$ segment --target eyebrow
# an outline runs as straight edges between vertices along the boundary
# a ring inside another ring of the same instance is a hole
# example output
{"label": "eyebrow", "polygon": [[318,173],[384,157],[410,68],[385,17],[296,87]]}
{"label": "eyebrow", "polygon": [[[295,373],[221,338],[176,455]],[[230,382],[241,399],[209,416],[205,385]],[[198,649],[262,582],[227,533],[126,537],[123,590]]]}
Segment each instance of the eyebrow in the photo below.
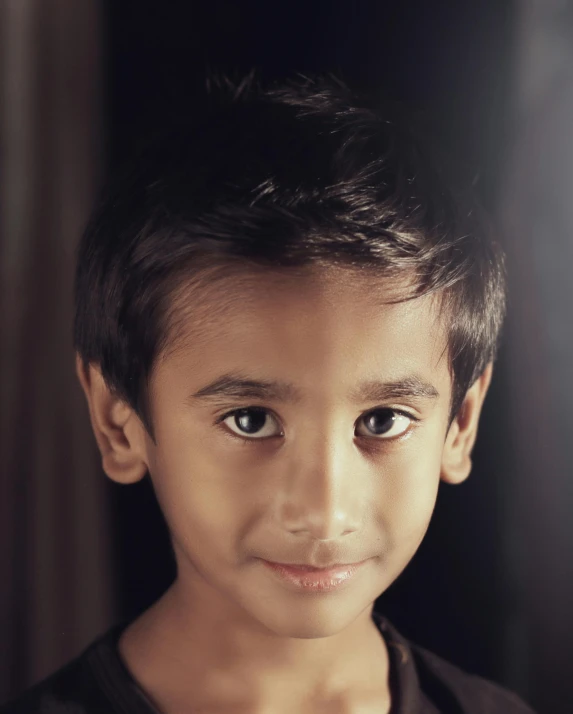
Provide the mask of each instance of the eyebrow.
{"label": "eyebrow", "polygon": [[[296,403],[301,401],[302,395],[299,389],[290,383],[275,381],[253,379],[237,374],[225,374],[191,395],[187,400],[190,403],[196,401],[219,401],[223,398],[232,399],[247,399],[270,400],[288,403]],[[418,400],[434,400],[438,398],[439,394],[436,388],[416,375],[411,375],[400,379],[388,382],[383,382],[379,380],[368,380],[360,384],[350,392],[349,397],[354,403],[362,403],[372,401],[386,401],[404,398],[412,398]]]}

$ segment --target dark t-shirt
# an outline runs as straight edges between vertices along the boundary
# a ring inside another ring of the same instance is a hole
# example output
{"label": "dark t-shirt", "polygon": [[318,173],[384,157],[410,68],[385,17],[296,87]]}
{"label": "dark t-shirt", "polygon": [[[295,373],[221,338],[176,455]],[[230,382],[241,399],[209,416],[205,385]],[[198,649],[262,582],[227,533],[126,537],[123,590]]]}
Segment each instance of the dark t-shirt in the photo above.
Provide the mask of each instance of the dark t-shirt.
{"label": "dark t-shirt", "polygon": [[[382,616],[373,612],[373,618],[386,642],[390,659],[391,714],[533,714],[532,710],[514,694],[494,683],[479,677],[468,674],[437,656],[409,642]],[[80,655],[65,666],[12,701],[0,707],[0,714],[158,714],[128,670],[117,649],[118,641],[128,622],[113,627],[84,650]]]}

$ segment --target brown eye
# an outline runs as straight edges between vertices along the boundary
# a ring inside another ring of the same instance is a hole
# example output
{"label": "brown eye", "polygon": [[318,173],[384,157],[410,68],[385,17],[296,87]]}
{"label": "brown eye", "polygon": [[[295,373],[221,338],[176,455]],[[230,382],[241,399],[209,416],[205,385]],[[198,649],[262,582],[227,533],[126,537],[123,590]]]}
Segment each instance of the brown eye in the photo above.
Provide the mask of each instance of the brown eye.
{"label": "brown eye", "polygon": [[361,418],[360,422],[365,425],[366,433],[359,434],[362,436],[378,437],[384,439],[390,439],[404,434],[408,429],[414,419],[404,414],[391,409],[377,409],[367,414]]}
{"label": "brown eye", "polygon": [[260,408],[251,407],[237,410],[226,416],[223,422],[232,432],[240,436],[256,439],[280,435],[280,429],[276,421],[272,415],[264,409]]}

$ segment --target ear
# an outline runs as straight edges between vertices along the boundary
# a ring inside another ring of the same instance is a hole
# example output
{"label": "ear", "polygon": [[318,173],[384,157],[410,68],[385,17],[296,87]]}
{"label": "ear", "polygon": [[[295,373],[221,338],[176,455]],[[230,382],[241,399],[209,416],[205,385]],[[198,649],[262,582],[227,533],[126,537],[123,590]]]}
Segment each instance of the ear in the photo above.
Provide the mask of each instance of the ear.
{"label": "ear", "polygon": [[88,403],[92,427],[102,458],[103,469],[109,478],[119,483],[126,484],[137,482],[145,476],[148,469],[145,442],[145,428],[132,408],[111,393],[98,367],[92,364],[85,368],[80,356],[76,353],[76,372]]}
{"label": "ear", "polygon": [[470,388],[466,394],[464,401],[449,430],[442,455],[441,480],[453,484],[459,484],[467,479],[472,468],[471,454],[477,435],[478,424],[484,399],[491,381],[493,366],[491,362]]}

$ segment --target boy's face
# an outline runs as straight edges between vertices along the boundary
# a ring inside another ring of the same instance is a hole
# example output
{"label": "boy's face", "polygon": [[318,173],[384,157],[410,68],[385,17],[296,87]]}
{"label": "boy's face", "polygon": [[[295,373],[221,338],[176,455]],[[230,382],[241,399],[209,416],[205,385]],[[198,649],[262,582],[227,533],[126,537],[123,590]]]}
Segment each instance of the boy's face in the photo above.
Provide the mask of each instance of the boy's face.
{"label": "boy's face", "polygon": [[[118,481],[136,480],[148,469],[171,534],[177,560],[179,589],[190,601],[221,612],[223,617],[244,618],[286,637],[322,637],[343,629],[388,588],[412,558],[425,534],[434,508],[440,478],[459,483],[469,474],[469,456],[487,380],[475,387],[462,421],[455,421],[447,435],[451,388],[445,333],[431,296],[390,306],[382,301],[396,295],[379,283],[338,271],[296,277],[266,274],[250,281],[220,283],[192,309],[177,350],[159,360],[151,381],[151,400],[156,443],[150,439],[133,413],[124,420],[125,439],[114,455],[104,456],[104,469]],[[262,560],[286,563],[352,563],[365,561],[348,583],[329,592],[308,592],[285,584]],[[280,384],[275,393],[241,392],[231,379]],[[217,394],[226,379],[229,389]]]}

